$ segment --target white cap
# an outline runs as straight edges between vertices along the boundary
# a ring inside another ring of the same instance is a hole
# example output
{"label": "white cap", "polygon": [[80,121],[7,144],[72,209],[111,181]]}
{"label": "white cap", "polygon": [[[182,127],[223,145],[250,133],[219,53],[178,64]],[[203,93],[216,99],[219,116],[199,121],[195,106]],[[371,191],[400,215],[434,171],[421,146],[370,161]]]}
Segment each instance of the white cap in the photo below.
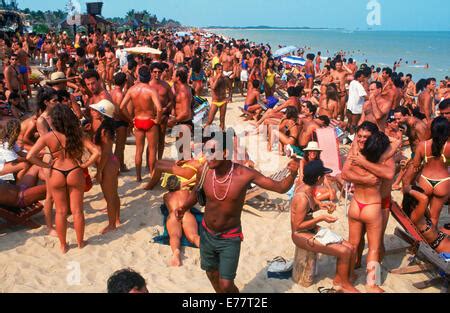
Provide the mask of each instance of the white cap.
{"label": "white cap", "polygon": [[109,118],[113,118],[113,113],[114,115],[115,108],[114,104],[109,101],[109,100],[104,99],[102,100],[96,104],[90,105],[90,109],[91,108],[97,111],[103,115],[109,117]]}

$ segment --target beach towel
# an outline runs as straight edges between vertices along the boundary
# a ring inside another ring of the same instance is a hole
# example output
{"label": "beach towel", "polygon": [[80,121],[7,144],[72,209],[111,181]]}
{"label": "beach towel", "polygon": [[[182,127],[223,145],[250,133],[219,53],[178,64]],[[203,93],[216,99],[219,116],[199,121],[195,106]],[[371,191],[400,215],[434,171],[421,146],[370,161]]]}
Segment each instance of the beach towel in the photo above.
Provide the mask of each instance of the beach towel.
{"label": "beach towel", "polygon": [[[169,211],[165,204],[162,204],[160,208],[161,214],[163,215],[163,219],[164,231],[162,235],[156,236],[153,238],[153,242],[165,245],[169,245],[169,236],[168,231],[166,227],[166,224],[169,213]],[[195,216],[199,229],[203,218],[203,213],[198,210],[199,209],[193,208],[192,207],[191,212],[191,213]],[[196,246],[189,242],[185,236],[184,233],[181,239],[181,246],[184,246],[196,248]]]}
{"label": "beach towel", "polygon": [[341,165],[339,147],[335,130],[332,126],[327,128],[321,128],[316,130],[317,139],[319,146],[322,150],[321,157],[325,167],[332,169],[333,171],[331,175],[335,176],[341,173]]}

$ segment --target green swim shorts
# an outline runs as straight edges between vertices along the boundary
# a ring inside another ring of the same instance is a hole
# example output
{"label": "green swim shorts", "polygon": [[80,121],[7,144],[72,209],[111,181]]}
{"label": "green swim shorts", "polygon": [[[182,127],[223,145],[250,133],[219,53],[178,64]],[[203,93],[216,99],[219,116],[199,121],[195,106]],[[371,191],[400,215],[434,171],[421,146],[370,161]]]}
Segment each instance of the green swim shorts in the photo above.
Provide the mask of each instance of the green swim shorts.
{"label": "green swim shorts", "polygon": [[237,237],[231,238],[221,238],[222,234],[214,235],[207,231],[204,226],[199,228],[200,234],[200,247],[201,269],[208,272],[219,271],[220,278],[228,280],[235,280],[239,260],[241,244],[241,238]]}

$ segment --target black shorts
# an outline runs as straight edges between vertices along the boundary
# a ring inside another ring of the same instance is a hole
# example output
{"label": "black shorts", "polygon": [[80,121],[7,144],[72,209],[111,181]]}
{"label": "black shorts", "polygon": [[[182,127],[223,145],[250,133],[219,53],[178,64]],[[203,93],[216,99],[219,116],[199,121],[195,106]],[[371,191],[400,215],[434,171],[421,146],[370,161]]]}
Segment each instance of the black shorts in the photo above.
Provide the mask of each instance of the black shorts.
{"label": "black shorts", "polygon": [[115,128],[117,129],[121,127],[129,128],[127,127],[129,127],[129,123],[124,121],[119,121],[115,120],[114,123]]}

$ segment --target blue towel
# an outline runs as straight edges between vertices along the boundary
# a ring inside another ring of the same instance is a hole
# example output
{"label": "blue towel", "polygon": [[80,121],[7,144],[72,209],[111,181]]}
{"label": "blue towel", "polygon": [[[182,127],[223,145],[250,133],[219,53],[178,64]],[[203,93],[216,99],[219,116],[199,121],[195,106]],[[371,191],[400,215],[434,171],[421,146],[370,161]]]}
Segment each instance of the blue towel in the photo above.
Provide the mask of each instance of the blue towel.
{"label": "blue towel", "polygon": [[[153,242],[165,245],[169,245],[169,236],[168,231],[166,227],[166,223],[169,213],[168,209],[165,204],[161,204],[160,210],[163,216],[163,219],[164,231],[162,235],[157,236],[153,238]],[[201,227],[201,225],[203,217],[203,213],[198,210],[199,209],[193,208],[192,207],[191,212],[195,217],[199,228]],[[184,233],[181,239],[181,246],[184,246],[196,248],[196,246],[189,242],[185,236]]]}

